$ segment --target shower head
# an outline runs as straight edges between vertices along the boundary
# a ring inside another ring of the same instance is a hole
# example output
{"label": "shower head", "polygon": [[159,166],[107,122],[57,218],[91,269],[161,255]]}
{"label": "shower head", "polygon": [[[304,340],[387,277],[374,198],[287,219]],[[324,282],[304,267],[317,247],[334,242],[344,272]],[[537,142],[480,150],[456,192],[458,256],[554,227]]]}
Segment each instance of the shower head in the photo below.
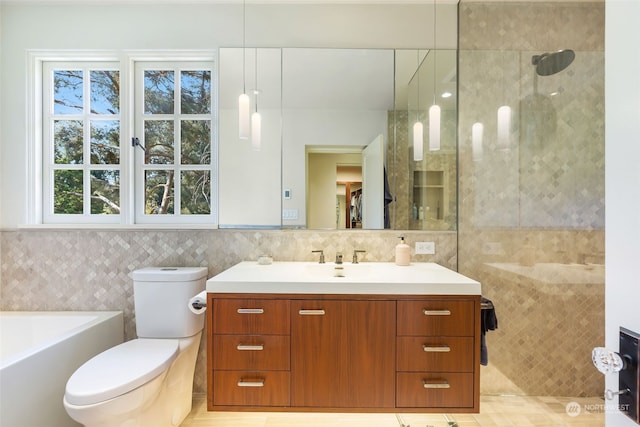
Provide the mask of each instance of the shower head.
{"label": "shower head", "polygon": [[536,66],[536,73],[541,76],[549,76],[557,73],[565,69],[572,63],[575,58],[575,52],[569,48],[565,50],[562,50],[551,53],[544,53],[540,55],[534,55],[531,60],[532,65]]}

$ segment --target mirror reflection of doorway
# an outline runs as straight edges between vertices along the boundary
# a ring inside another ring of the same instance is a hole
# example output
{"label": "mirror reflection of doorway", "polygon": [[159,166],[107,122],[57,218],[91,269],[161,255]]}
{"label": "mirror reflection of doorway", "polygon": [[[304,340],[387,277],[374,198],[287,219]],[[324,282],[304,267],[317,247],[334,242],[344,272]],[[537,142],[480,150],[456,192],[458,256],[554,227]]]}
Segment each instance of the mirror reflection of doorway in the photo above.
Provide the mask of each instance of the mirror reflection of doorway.
{"label": "mirror reflection of doorway", "polygon": [[350,216],[346,212],[351,200],[347,200],[346,186],[347,182],[350,187],[356,183],[362,188],[362,147],[342,147],[337,150],[311,148],[307,153],[307,227],[315,229],[345,229]]}
{"label": "mirror reflection of doorway", "polygon": [[384,143],[382,135],[378,135],[367,146],[306,146],[306,221],[308,229],[348,229],[352,228],[375,229],[384,229],[385,212],[384,159],[383,153]]}
{"label": "mirror reflection of doorway", "polygon": [[336,170],[337,181],[336,186],[336,229],[355,228],[362,228],[362,167],[359,165],[337,165]]}

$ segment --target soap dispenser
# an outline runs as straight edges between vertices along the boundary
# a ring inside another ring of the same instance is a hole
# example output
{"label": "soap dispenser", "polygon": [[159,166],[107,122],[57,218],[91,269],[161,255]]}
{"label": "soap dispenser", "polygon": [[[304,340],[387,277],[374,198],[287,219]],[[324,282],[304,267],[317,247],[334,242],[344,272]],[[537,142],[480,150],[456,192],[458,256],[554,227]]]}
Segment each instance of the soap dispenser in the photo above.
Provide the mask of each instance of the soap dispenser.
{"label": "soap dispenser", "polygon": [[400,237],[400,243],[396,245],[395,250],[395,261],[396,265],[403,266],[408,266],[410,263],[410,246],[405,242],[404,237]]}

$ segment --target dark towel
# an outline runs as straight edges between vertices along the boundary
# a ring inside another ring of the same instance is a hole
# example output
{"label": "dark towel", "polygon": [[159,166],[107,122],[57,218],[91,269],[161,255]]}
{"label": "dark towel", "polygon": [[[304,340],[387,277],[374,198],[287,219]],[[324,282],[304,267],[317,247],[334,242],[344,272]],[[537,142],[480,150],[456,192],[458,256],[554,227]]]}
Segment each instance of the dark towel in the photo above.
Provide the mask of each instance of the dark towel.
{"label": "dark towel", "polygon": [[486,366],[488,363],[488,349],[487,349],[485,336],[486,332],[490,330],[494,330],[498,328],[498,322],[493,303],[489,300],[487,298],[481,297],[481,303],[486,303],[490,305],[490,308],[485,308],[481,310],[481,359],[480,364]]}
{"label": "dark towel", "polygon": [[387,176],[386,168],[383,168],[384,190],[384,229],[390,229],[391,227],[390,223],[390,219],[389,204],[394,200],[393,196],[390,191],[390,188]]}

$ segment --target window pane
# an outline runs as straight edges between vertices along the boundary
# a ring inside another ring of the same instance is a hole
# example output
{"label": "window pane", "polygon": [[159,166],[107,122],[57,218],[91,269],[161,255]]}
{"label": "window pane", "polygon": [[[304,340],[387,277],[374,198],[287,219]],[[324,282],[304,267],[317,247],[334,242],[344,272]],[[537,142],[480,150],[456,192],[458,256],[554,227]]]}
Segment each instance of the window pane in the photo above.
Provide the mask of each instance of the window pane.
{"label": "window pane", "polygon": [[90,89],[91,112],[94,114],[119,114],[119,90],[120,84],[118,71],[90,71],[91,84]]}
{"label": "window pane", "polygon": [[184,114],[209,114],[211,111],[211,71],[183,71],[181,74],[181,112]]}
{"label": "window pane", "polygon": [[210,214],[210,175],[209,171],[183,171],[181,174],[181,214]]}
{"label": "window pane", "polygon": [[151,121],[149,120],[145,122],[145,144],[147,151],[145,163],[150,164],[174,164],[174,122],[167,120]]}
{"label": "window pane", "polygon": [[54,73],[54,114],[83,114],[83,71],[79,70],[56,70]]}
{"label": "window pane", "polygon": [[185,120],[181,122],[181,164],[209,164],[211,152],[211,144],[210,137],[211,131],[210,124],[210,120]]}
{"label": "window pane", "polygon": [[174,171],[165,171],[149,170],[145,172],[145,214],[174,214]]}
{"label": "window pane", "polygon": [[144,114],[173,114],[174,110],[174,72],[169,70],[148,70],[144,72]]}
{"label": "window pane", "polygon": [[83,172],[80,170],[54,170],[54,213],[59,214],[83,214]]}
{"label": "window pane", "polygon": [[115,170],[95,170],[91,172],[91,214],[120,214],[119,188],[120,184],[119,171]]}
{"label": "window pane", "polygon": [[91,120],[91,164],[119,164],[119,158],[120,154],[119,145],[119,120],[114,120],[105,121]]}
{"label": "window pane", "polygon": [[57,164],[79,164],[83,163],[83,122],[80,120],[54,120],[54,162]]}

